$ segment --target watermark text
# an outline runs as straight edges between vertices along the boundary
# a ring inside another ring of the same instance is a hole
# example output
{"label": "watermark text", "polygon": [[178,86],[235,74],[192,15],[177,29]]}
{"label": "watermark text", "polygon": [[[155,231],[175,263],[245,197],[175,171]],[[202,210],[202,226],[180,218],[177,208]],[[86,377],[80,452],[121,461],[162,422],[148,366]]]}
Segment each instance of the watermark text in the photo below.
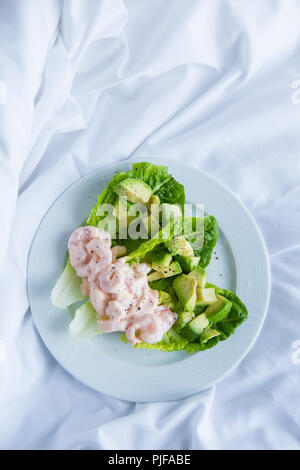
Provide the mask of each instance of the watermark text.
{"label": "watermark text", "polygon": [[194,250],[198,250],[202,248],[204,243],[204,204],[185,204],[183,209],[179,204],[144,204],[138,203],[134,204],[128,203],[127,199],[122,197],[117,200],[115,204],[104,203],[99,206],[96,213],[97,221],[97,227],[110,233],[112,239],[127,239],[138,240],[159,239],[166,240],[184,236]]}
{"label": "watermark text", "polygon": [[296,340],[293,342],[291,347],[293,351],[291,359],[293,364],[296,365],[300,365],[300,339],[298,340]]}

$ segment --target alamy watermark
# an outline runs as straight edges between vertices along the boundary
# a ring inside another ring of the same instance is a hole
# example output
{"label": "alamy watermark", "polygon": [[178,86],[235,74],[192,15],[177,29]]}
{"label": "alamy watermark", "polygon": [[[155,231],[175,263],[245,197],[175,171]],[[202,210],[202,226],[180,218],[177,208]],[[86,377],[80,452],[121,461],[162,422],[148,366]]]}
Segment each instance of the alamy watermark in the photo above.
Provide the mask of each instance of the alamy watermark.
{"label": "alamy watermark", "polygon": [[291,347],[293,351],[291,359],[293,364],[296,365],[300,365],[300,339],[298,339],[293,342]]}
{"label": "alamy watermark", "polygon": [[294,91],[292,92],[291,99],[292,104],[297,105],[299,105],[300,103],[300,80],[294,80],[291,85],[291,87]]}
{"label": "alamy watermark", "polygon": [[128,203],[127,199],[122,197],[114,205],[104,203],[99,206],[96,213],[98,228],[102,229],[110,233],[112,239],[116,239],[120,240],[129,238],[134,240],[139,239],[145,240],[152,239],[168,239],[183,236],[189,241],[193,249],[202,249],[204,241],[204,204],[185,204],[183,209],[179,204],[134,204]]}
{"label": "alamy watermark", "polygon": [[0,80],[0,105],[2,105],[6,104],[6,100],[7,94],[6,85],[4,81],[2,80]]}

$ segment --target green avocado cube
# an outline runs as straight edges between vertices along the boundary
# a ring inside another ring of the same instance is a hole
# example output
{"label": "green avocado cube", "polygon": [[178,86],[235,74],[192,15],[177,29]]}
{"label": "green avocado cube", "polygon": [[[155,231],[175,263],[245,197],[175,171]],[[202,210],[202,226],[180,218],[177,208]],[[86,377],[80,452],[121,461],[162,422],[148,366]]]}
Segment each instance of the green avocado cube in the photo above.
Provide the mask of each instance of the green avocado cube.
{"label": "green avocado cube", "polygon": [[184,311],[179,314],[176,322],[175,325],[174,325],[177,330],[181,329],[187,325],[190,321],[192,321],[195,316],[194,312]]}
{"label": "green avocado cube", "polygon": [[175,258],[180,264],[183,271],[183,272],[188,273],[194,269],[198,264],[200,260],[200,257],[190,256],[190,257],[178,255]]}
{"label": "green avocado cube", "polygon": [[151,282],[164,278],[164,277],[163,273],[158,271],[153,271],[155,272],[152,272],[147,276],[148,282]]}
{"label": "green avocado cube", "polygon": [[207,280],[207,274],[205,270],[199,266],[196,266],[188,275],[190,278],[195,279],[196,279],[198,287],[202,288],[206,288],[205,287]]}
{"label": "green avocado cube", "polygon": [[185,310],[189,311],[193,311],[195,307],[196,303],[197,296],[196,292],[197,282],[195,279],[190,279],[185,273],[175,279],[173,283],[173,287],[177,295]]}
{"label": "green avocado cube", "polygon": [[151,282],[159,279],[171,277],[181,273],[182,271],[180,266],[178,262],[172,262],[172,263],[161,271],[155,271],[149,274],[148,273],[147,279],[148,277],[148,282]]}
{"label": "green avocado cube", "polygon": [[125,198],[129,201],[135,204],[137,203],[146,204],[149,200],[152,194],[152,190],[150,186],[143,181],[138,179],[132,178],[126,178],[113,188],[114,192],[120,196]]}
{"label": "green avocado cube", "polygon": [[209,322],[205,314],[206,313],[203,313],[198,316],[197,316],[190,322],[181,330],[181,334],[187,339],[190,341],[192,341],[198,337],[209,324]]}
{"label": "green avocado cube", "polygon": [[152,209],[154,209],[150,206],[155,206],[155,208],[160,205],[160,200],[158,196],[156,195],[152,195],[147,203],[147,207],[150,212],[152,212]]}
{"label": "green avocado cube", "polygon": [[168,251],[167,249],[160,249],[158,250],[153,252],[152,255],[152,268],[157,271],[164,271],[166,267],[168,267],[170,264],[172,260],[172,256]]}
{"label": "green avocado cube", "polygon": [[170,277],[181,273],[182,271],[180,266],[178,262],[174,261],[175,262],[170,263],[170,265],[162,270],[162,272],[164,275],[164,277]]}
{"label": "green avocado cube", "polygon": [[169,307],[170,307],[171,311],[174,307],[174,303],[172,298],[170,294],[164,291],[158,291],[159,297],[159,305],[165,305]]}
{"label": "green avocado cube", "polygon": [[221,333],[216,330],[212,329],[208,329],[204,331],[200,334],[200,343],[203,344],[207,343],[209,340],[220,335],[220,334]]}
{"label": "green avocado cube", "polygon": [[217,301],[210,305],[206,308],[205,312],[204,312],[208,319],[210,324],[215,324],[225,319],[228,315],[230,311],[232,306],[232,302],[222,296],[217,294],[216,296],[217,300]]}
{"label": "green avocado cube", "polygon": [[203,306],[212,304],[216,302],[217,300],[215,293],[215,289],[213,288],[203,288],[197,287],[196,292],[197,290],[197,299],[196,304],[199,305]]}
{"label": "green avocado cube", "polygon": [[189,242],[183,237],[185,236],[180,236],[170,240],[166,241],[165,244],[168,249],[171,253],[173,255],[189,256],[193,256],[194,254],[193,249]]}

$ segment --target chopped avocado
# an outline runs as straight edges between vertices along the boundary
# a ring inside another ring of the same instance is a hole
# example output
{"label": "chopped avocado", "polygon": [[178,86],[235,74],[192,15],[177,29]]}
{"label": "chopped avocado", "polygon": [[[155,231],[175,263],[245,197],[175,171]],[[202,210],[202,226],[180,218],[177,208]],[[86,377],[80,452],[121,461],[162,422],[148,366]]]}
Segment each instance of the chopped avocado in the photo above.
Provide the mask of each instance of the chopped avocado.
{"label": "chopped avocado", "polygon": [[220,334],[221,333],[216,330],[212,329],[208,329],[204,331],[200,334],[200,343],[203,344],[207,343],[209,340],[220,335]]}
{"label": "chopped avocado", "polygon": [[164,291],[158,291],[159,297],[159,305],[165,305],[169,307],[171,310],[174,306],[174,303],[170,294]]}
{"label": "chopped avocado", "polygon": [[148,277],[148,282],[151,282],[164,278],[164,276],[162,272],[155,271],[153,272],[149,274],[148,273],[147,279]]}
{"label": "chopped avocado", "polygon": [[152,194],[152,190],[150,186],[143,181],[138,179],[132,178],[126,178],[114,187],[114,192],[118,194],[118,195],[122,197],[126,197],[129,201],[133,203],[137,203],[146,204],[149,200]]}
{"label": "chopped avocado", "polygon": [[207,280],[207,274],[205,270],[199,266],[196,266],[188,275],[190,278],[195,279],[197,280],[197,284],[199,288],[205,288],[205,287]]}
{"label": "chopped avocado", "polygon": [[151,213],[151,206],[154,205],[158,206],[160,204],[160,200],[158,196],[156,195],[152,195],[147,203],[147,207],[150,211]]}
{"label": "chopped avocado", "polygon": [[189,311],[193,311],[195,306],[197,297],[196,293],[197,281],[194,279],[189,279],[185,273],[175,279],[173,283],[173,287],[180,301],[183,305],[185,309]]}
{"label": "chopped avocado", "polygon": [[182,216],[182,212],[180,207],[178,205],[174,204],[163,203],[161,207],[162,207],[162,220],[164,225],[168,223],[172,218],[180,217]]}
{"label": "chopped avocado", "polygon": [[159,279],[171,277],[181,273],[182,271],[180,266],[178,262],[172,262],[169,266],[165,267],[162,271],[156,271],[152,273],[148,274],[148,282],[151,282]]}
{"label": "chopped avocado", "polygon": [[197,302],[196,300],[197,305],[209,305],[214,303],[217,302],[217,298],[216,297],[214,288],[201,288],[197,287],[196,292],[197,290]]}
{"label": "chopped avocado", "polygon": [[182,269],[185,273],[188,273],[194,269],[198,264],[200,260],[200,257],[190,256],[191,257],[177,255],[175,258],[180,264]]}
{"label": "chopped avocado", "polygon": [[169,277],[173,276],[182,272],[181,268],[178,262],[174,261],[166,268],[161,272],[164,274],[164,277]]}
{"label": "chopped avocado", "polygon": [[228,315],[230,311],[232,306],[232,302],[222,296],[217,294],[216,297],[217,297],[217,301],[206,308],[205,313],[211,325],[219,322],[225,319]]}
{"label": "chopped avocado", "polygon": [[171,240],[166,241],[165,244],[168,249],[171,253],[173,255],[189,256],[193,256],[194,254],[193,250],[190,244],[182,235]]}
{"label": "chopped avocado", "polygon": [[169,266],[172,260],[172,255],[165,249],[160,249],[158,250],[153,252],[152,255],[152,268],[157,271],[162,271],[167,267]]}
{"label": "chopped avocado", "polygon": [[186,311],[182,311],[178,316],[177,320],[175,324],[175,328],[178,330],[181,329],[191,321],[192,321],[195,316],[196,315],[192,312]]}
{"label": "chopped avocado", "polygon": [[190,322],[181,330],[181,334],[187,339],[190,341],[192,341],[198,337],[209,324],[209,322],[205,314],[206,313],[203,313],[196,317]]}
{"label": "chopped avocado", "polygon": [[204,312],[207,306],[201,306],[196,304],[196,307],[195,305],[194,311],[195,315],[199,315],[199,314]]}

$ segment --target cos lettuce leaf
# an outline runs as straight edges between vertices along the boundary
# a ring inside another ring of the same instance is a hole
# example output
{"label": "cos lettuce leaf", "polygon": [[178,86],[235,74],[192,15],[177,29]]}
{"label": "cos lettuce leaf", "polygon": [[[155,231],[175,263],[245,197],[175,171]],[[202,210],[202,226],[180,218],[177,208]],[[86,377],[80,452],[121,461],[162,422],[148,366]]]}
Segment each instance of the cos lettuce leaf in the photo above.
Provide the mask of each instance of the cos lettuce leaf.
{"label": "cos lettuce leaf", "polygon": [[[204,218],[204,236],[203,245],[201,249],[194,249],[194,256],[200,256],[199,266],[203,268],[207,267],[210,261],[213,251],[218,239],[218,234],[219,234],[217,221],[214,217],[210,215],[206,215]],[[197,234],[196,231],[193,237],[193,233],[189,233],[185,234],[189,242],[193,243],[196,240]],[[193,217],[192,220],[192,226],[195,230],[197,218]]]}
{"label": "cos lettuce leaf", "polygon": [[69,259],[63,271],[51,293],[51,298],[52,304],[56,307],[63,309],[67,308],[70,305],[84,299],[80,287],[82,280],[81,278],[77,276],[75,269],[71,265]]}
{"label": "cos lettuce leaf", "polygon": [[74,339],[83,339],[92,338],[97,335],[102,333],[99,329],[97,323],[97,313],[89,300],[75,311],[75,315],[69,326],[70,336]]}
{"label": "cos lettuce leaf", "polygon": [[[144,341],[135,345],[134,348],[139,349],[157,350],[165,352],[177,351],[185,349],[188,343],[188,341],[180,335],[172,328],[164,335],[164,337],[160,342],[152,344],[145,343]],[[126,343],[128,343],[125,333],[121,336],[121,340]]]}
{"label": "cos lettuce leaf", "polygon": [[234,333],[235,329],[243,323],[248,317],[248,311],[246,307],[236,294],[228,290],[222,289],[213,285],[208,283],[206,287],[211,287],[215,288],[216,294],[222,295],[228,299],[232,302],[232,307],[228,316],[226,319],[216,324],[216,329],[221,332],[219,340],[226,339]]}
{"label": "cos lettuce leaf", "polygon": [[179,183],[171,176],[168,181],[167,181],[157,190],[155,194],[159,197],[161,204],[165,203],[174,204],[178,204],[181,208],[183,216],[184,214],[185,194],[183,185]]}

